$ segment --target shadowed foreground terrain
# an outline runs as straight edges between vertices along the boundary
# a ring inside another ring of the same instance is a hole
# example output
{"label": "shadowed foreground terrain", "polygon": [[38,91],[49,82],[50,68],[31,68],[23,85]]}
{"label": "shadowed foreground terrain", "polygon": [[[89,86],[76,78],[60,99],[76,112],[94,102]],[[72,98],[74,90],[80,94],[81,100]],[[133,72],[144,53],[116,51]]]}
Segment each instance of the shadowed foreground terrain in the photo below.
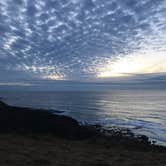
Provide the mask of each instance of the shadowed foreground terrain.
{"label": "shadowed foreground terrain", "polygon": [[9,106],[2,102],[0,102],[0,165],[5,166],[81,166],[145,166],[166,166],[166,148],[158,146],[151,145],[146,137],[136,138],[131,134],[130,136],[123,135],[121,132],[119,133],[111,131],[112,135],[106,136],[93,127],[89,126],[80,126],[77,121],[69,117],[59,115],[55,115],[44,110],[36,110],[28,108],[22,108]]}
{"label": "shadowed foreground terrain", "polygon": [[166,151],[154,150],[146,150],[133,148],[128,148],[123,146],[113,145],[105,142],[93,140],[94,139],[82,140],[77,141],[58,138],[50,135],[46,136],[32,136],[10,135],[4,134],[6,135],[0,135],[0,165],[5,166],[73,166],[133,166],[166,166]]}

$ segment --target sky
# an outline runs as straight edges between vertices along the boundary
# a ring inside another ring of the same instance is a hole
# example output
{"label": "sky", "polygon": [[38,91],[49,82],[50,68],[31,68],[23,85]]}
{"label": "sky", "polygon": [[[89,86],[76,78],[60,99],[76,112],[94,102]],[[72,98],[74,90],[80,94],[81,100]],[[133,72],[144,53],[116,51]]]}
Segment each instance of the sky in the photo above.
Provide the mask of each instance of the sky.
{"label": "sky", "polygon": [[33,80],[42,81],[63,80],[86,81],[93,81],[98,82],[102,81],[133,80],[166,81],[166,0],[0,0],[0,85],[21,85],[28,86]]}

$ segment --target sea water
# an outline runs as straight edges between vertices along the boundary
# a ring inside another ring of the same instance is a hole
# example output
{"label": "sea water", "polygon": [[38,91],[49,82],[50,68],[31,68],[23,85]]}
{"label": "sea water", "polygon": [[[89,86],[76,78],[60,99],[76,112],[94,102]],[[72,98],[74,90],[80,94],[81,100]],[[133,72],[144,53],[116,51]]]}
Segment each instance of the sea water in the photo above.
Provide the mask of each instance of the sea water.
{"label": "sea water", "polygon": [[90,90],[82,91],[77,90],[67,91],[13,91],[15,90],[9,91],[0,91],[0,97],[9,104],[19,106],[39,108],[44,108],[46,109],[63,111],[63,114],[70,116],[76,119],[82,123],[101,124],[107,128],[111,127],[113,125],[126,128],[130,128],[134,133],[138,134],[142,134],[146,135],[153,140],[156,140],[158,144],[166,145],[166,89],[108,89],[110,90],[99,91],[95,90],[91,91]]}

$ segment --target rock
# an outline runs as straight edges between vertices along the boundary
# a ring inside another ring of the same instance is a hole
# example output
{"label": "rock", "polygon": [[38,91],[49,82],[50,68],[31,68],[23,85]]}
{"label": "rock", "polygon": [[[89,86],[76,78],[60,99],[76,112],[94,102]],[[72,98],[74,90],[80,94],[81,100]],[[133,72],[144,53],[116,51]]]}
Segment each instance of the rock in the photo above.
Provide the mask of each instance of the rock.
{"label": "rock", "polygon": [[0,102],[0,110],[6,110],[8,107],[8,105],[1,101]]}
{"label": "rock", "polygon": [[47,111],[27,108],[13,107],[8,105],[1,101],[0,104],[0,133],[4,132],[25,133],[50,133],[55,134],[58,136],[60,136],[68,138],[75,138],[79,137],[81,128],[78,122],[74,119],[66,116],[56,115],[51,113]]}
{"label": "rock", "polygon": [[16,107],[8,105],[1,101],[0,102],[0,133],[6,133],[13,134],[11,133],[28,134],[52,134],[61,137],[69,139],[81,139],[90,138],[94,137],[96,139],[103,140],[107,140],[112,144],[110,145],[116,144],[120,142],[126,142],[123,144],[128,146],[129,145],[140,146],[140,145],[145,147],[150,144],[149,143],[148,137],[144,136],[140,136],[136,138],[128,131],[124,133],[119,129],[105,130],[106,129],[100,130],[103,128],[99,126],[87,125],[81,125],[74,119],[70,117],[53,113],[43,109],[36,109]]}
{"label": "rock", "polygon": [[144,135],[141,135],[137,137],[138,140],[142,142],[150,143],[149,140],[149,138],[148,137]]}

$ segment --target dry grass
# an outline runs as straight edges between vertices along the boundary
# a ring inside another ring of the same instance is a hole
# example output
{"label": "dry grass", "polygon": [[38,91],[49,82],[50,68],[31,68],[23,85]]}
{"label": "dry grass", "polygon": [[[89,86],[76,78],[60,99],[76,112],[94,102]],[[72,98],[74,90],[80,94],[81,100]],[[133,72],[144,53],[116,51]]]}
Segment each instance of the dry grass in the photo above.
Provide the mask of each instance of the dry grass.
{"label": "dry grass", "polygon": [[102,143],[97,143],[93,140],[76,141],[68,140],[63,139],[51,136],[32,136],[10,135],[0,135],[0,166],[166,166],[166,152],[153,151],[133,150],[118,146],[107,146]]}

